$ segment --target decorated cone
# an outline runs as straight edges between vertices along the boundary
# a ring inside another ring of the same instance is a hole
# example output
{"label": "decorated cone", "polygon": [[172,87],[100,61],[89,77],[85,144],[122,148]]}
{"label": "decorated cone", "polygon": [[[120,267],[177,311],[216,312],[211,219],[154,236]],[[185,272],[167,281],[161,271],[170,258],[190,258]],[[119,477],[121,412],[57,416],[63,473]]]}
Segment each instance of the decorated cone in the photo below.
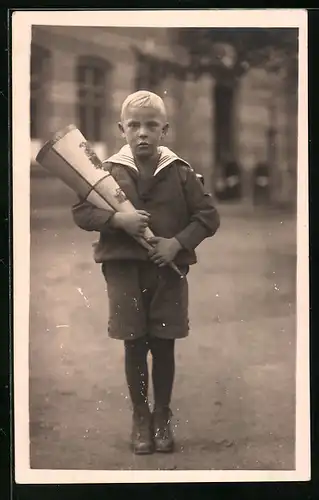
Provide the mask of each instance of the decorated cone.
{"label": "decorated cone", "polygon": [[[75,125],[70,125],[56,133],[50,141],[46,142],[37,155],[36,160],[40,165],[56,176],[81,197],[99,208],[119,212],[131,213],[137,211],[111,174],[107,171],[103,169],[102,163],[83,135]],[[154,236],[150,228],[146,228],[143,238],[135,238],[142,246],[148,250],[152,248],[148,240]],[[181,276],[182,276],[179,270],[175,264],[171,262],[170,266]]]}

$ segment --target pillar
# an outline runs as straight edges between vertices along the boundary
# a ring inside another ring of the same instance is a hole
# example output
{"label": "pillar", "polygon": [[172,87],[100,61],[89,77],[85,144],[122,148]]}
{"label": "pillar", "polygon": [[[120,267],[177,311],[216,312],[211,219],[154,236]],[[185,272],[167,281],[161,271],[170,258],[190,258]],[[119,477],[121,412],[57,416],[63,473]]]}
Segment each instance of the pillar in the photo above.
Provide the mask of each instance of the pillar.
{"label": "pillar", "polygon": [[242,168],[243,179],[242,192],[242,199],[244,204],[252,205],[253,201],[253,187],[252,180],[253,170],[257,163],[267,161],[267,136],[269,129],[269,103],[273,97],[268,84],[267,74],[262,70],[251,70],[239,80],[238,89],[236,95],[235,127],[236,149],[236,157]]}
{"label": "pillar", "polygon": [[181,111],[179,114],[179,126],[182,130],[183,138],[183,150],[185,150],[185,154],[196,171],[204,175],[205,179],[205,184],[210,191],[213,188],[212,183],[214,168],[214,154],[213,107],[213,79],[208,75],[204,75],[196,80],[190,78],[185,82],[184,87],[183,103],[181,105]]}

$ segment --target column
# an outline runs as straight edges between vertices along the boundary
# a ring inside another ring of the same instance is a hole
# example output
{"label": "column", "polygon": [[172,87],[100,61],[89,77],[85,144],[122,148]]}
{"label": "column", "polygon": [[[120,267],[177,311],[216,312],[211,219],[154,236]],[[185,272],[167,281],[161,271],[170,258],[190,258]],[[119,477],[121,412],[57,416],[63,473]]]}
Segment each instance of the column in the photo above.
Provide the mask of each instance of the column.
{"label": "column", "polygon": [[180,124],[179,120],[178,83],[174,75],[168,73],[160,85],[160,94],[164,101],[167,112],[168,121],[170,126],[167,136],[163,142],[163,144],[172,149],[178,154],[182,154],[178,149],[178,129]]}
{"label": "column", "polygon": [[276,149],[277,155],[275,161],[273,193],[273,201],[276,203],[284,203],[287,193],[288,182],[287,175],[287,166],[286,143],[287,139],[286,134],[286,127],[285,104],[283,97],[283,90],[280,85],[276,85],[275,92],[274,104],[276,107],[276,129],[277,133],[276,138],[277,147]]}
{"label": "column", "polygon": [[213,91],[213,81],[210,75],[205,75],[196,80],[188,79],[184,85],[184,91],[183,102],[181,108],[179,128],[182,132],[183,138],[183,150],[185,150],[185,154],[196,171],[203,174],[205,178],[205,184],[208,189],[212,189],[212,179],[214,167],[214,162],[213,115],[214,114],[212,101]]}
{"label": "column", "polygon": [[298,168],[308,168],[308,165],[302,165],[298,166],[298,87],[297,83],[293,81],[289,81],[289,75],[288,75],[285,82],[285,90],[283,98],[285,109],[285,134],[286,140],[285,147],[285,151],[287,170],[285,174],[286,183],[285,192],[285,198],[292,207],[297,207],[297,190]]}
{"label": "column", "polygon": [[236,121],[235,130],[237,159],[242,167],[243,179],[243,203],[249,205],[253,203],[253,191],[252,176],[254,168],[258,162],[267,162],[267,132],[269,125],[269,117],[268,112],[269,102],[272,98],[272,94],[268,90],[267,77],[263,71],[257,70],[252,70],[243,76],[239,82],[236,98]]}

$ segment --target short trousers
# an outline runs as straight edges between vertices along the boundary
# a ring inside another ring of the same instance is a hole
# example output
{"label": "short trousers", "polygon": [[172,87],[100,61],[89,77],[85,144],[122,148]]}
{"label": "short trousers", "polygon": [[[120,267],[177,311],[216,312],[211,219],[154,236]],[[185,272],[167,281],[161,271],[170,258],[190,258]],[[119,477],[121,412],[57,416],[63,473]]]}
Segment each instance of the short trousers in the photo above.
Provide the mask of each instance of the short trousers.
{"label": "short trousers", "polygon": [[[102,264],[102,271],[106,281],[109,305],[108,333],[111,338],[123,340],[133,340],[146,335],[170,339],[187,337],[189,330],[188,307],[188,284],[186,276],[182,278],[167,265],[161,268],[149,261],[119,261],[107,261]],[[188,274],[188,267],[181,268],[183,273]]]}

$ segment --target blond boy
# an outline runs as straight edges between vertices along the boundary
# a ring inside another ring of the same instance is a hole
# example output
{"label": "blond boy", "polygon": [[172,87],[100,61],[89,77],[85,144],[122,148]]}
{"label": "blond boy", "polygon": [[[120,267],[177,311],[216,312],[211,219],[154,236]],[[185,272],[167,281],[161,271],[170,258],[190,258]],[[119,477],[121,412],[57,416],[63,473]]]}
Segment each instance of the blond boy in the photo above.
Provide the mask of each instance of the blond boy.
{"label": "blond boy", "polygon": [[[106,280],[109,300],[109,337],[124,341],[125,357],[125,372],[133,409],[133,420],[131,443],[134,453],[171,452],[174,448],[174,440],[170,423],[172,414],[170,408],[175,369],[174,347],[176,339],[186,337],[189,331],[188,308],[188,288],[187,277],[181,279],[167,264],[174,261],[186,277],[189,267],[196,263],[195,248],[206,238],[214,235],[220,224],[219,217],[210,197],[205,192],[202,184],[189,164],[161,144],[167,133],[169,127],[164,103],[160,97],[148,91],[139,91],[127,97],[123,104],[119,129],[127,144],[104,163],[104,168],[109,170],[138,211],[134,214],[113,213],[96,208],[84,200],[73,207],[73,216],[77,225],[86,231],[99,231],[100,238],[95,250],[95,261],[102,264],[102,271]],[[154,250],[148,253],[131,237],[142,234],[148,225],[156,236],[153,241]],[[154,407],[151,414],[148,401],[148,389],[149,379],[147,355],[150,350],[152,357],[152,378],[154,393]]]}

